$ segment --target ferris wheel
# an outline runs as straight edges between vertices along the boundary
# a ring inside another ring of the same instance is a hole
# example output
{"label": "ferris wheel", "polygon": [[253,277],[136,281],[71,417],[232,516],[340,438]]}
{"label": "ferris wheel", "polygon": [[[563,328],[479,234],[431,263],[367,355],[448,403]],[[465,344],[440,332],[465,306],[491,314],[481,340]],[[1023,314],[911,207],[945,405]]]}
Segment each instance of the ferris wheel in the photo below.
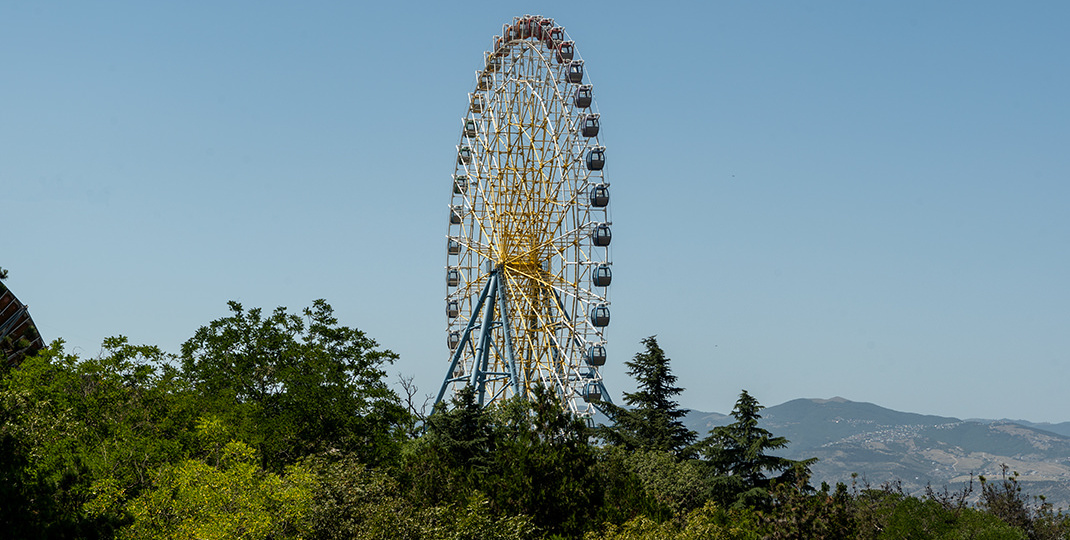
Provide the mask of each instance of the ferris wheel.
{"label": "ferris wheel", "polygon": [[467,114],[462,118],[450,199],[446,275],[446,306],[449,367],[436,402],[448,392],[471,384],[481,405],[516,395],[527,396],[537,384],[554,390],[568,409],[581,417],[591,417],[594,404],[607,397],[600,372],[607,359],[606,329],[610,321],[609,287],[612,279],[609,247],[612,237],[609,210],[609,184],[604,175],[606,151],[600,140],[600,121],[583,61],[567,33],[550,18],[524,15],[505,25],[476,73],[474,90],[468,94]]}

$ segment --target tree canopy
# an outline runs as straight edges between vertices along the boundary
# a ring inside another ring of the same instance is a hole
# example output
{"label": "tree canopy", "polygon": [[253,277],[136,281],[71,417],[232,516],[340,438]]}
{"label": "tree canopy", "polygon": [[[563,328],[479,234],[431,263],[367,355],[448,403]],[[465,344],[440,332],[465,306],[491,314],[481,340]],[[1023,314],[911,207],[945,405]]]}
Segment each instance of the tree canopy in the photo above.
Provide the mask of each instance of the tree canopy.
{"label": "tree canopy", "polygon": [[697,437],[696,433],[686,427],[682,420],[689,411],[680,407],[675,398],[684,390],[676,385],[677,377],[671,373],[670,360],[658,344],[655,335],[641,340],[646,350],[635,355],[626,365],[628,369],[627,373],[635,379],[638,387],[636,392],[624,393],[624,402],[629,408],[617,406],[604,401],[599,405],[610,419],[612,425],[598,433],[610,444],[619,445],[631,450],[642,449],[668,452],[679,457],[690,457],[694,454],[690,447]]}
{"label": "tree canopy", "polygon": [[229,302],[231,315],[208,323],[183,344],[181,358],[183,374],[207,409],[243,430],[243,435],[257,447],[267,467],[277,469],[307,454],[331,450],[358,453],[366,463],[378,463],[396,454],[401,435],[397,427],[405,414],[395,393],[386,385],[384,367],[398,358],[394,352],[377,349],[377,343],[359,330],[339,325],[330,305],[319,299],[299,316],[279,307],[266,318],[258,307],[245,311],[239,302]]}
{"label": "tree canopy", "polygon": [[911,497],[890,487],[807,485],[807,461],[792,461],[770,455],[788,442],[759,426],[761,404],[744,390],[733,411],[733,424],[712,430],[701,442],[684,426],[678,388],[665,354],[652,336],[627,366],[639,389],[625,396],[626,407],[607,407],[615,424],[597,431],[569,413],[553,392],[538,386],[530,400],[516,398],[488,407],[479,406],[470,388],[434,411],[419,431],[385,380],[385,367],[398,358],[361,332],[339,324],[327,302],[319,301],[295,315],[280,307],[269,314],[231,302],[229,315],[201,327],[176,355],[118,337],[105,339],[101,354],[89,359],[65,352],[60,340],[0,374],[0,537],[44,539],[141,539],[178,538],[443,540],[785,538],[831,539],[954,538],[1026,538],[1040,540],[1068,539],[1070,518],[1045,503],[1028,500],[1013,473],[999,481],[981,480],[981,504],[968,507],[969,494]]}
{"label": "tree canopy", "polygon": [[758,504],[768,500],[770,488],[774,478],[771,474],[780,473],[775,479],[792,484],[802,480],[804,488],[809,477],[809,467],[816,459],[798,461],[770,455],[768,451],[784,448],[789,442],[786,438],[774,436],[771,432],[758,426],[759,412],[763,407],[744,389],[738,398],[731,415],[736,421],[728,425],[713,428],[708,436],[697,446],[719,480],[718,484],[723,498],[735,498],[737,503]]}

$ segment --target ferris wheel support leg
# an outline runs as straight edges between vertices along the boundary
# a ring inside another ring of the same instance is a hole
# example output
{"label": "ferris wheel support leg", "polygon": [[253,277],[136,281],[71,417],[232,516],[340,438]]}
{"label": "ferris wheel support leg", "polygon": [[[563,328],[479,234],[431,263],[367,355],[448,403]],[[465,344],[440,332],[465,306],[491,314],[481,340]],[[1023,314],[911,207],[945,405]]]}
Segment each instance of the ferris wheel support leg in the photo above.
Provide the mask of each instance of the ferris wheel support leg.
{"label": "ferris wheel support leg", "polygon": [[498,279],[498,273],[496,269],[490,273],[490,280],[487,286],[487,291],[494,291],[489,296],[489,301],[483,314],[483,321],[480,333],[480,342],[477,348],[473,371],[471,375],[470,384],[477,389],[478,404],[482,406],[485,400],[485,384],[486,380],[485,373],[488,367],[492,335],[491,326],[493,319],[495,301],[497,297]]}
{"label": "ferris wheel support leg", "polygon": [[511,339],[511,327],[507,307],[509,303],[506,298],[506,288],[504,280],[498,280],[498,293],[499,309],[501,313],[501,321],[504,337],[506,352],[510,374],[511,383],[513,387],[514,395],[527,395],[521,393],[520,383],[518,375],[517,366]]}
{"label": "ferris wheel support leg", "polygon": [[471,338],[471,334],[486,299],[489,293],[492,289],[492,283],[488,282],[481,294],[459,342],[451,358],[451,362],[435,402],[436,405],[441,402],[451,381],[451,376],[454,372],[464,350]]}
{"label": "ferris wheel support leg", "polygon": [[[603,380],[599,379],[598,384],[601,390],[601,394],[604,398],[602,400],[607,402],[613,405],[613,402],[609,393],[604,384]],[[605,414],[605,413],[596,403],[595,406],[597,408]]]}

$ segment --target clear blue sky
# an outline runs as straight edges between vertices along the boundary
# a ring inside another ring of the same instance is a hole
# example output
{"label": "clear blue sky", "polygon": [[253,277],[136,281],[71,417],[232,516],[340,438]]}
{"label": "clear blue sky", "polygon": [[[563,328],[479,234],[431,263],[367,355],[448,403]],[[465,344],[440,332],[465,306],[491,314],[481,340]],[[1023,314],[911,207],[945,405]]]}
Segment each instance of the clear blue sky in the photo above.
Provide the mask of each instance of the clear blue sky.
{"label": "clear blue sky", "polygon": [[341,318],[402,356],[391,371],[414,375],[424,392],[436,392],[446,368],[443,265],[454,146],[475,72],[500,25],[525,12],[553,17],[574,37],[595,88],[607,150],[606,174],[613,184],[613,320],[605,379],[615,398],[634,387],[623,366],[645,336],[656,334],[684,388],[683,406],[728,413],[742,388],[769,406],[800,397],[845,397],[901,410],[964,417],[1070,421],[1070,69],[1070,4],[1063,2],[467,2],[315,2],[6,2],[0,3],[0,265],[12,273],[7,283],[30,308],[46,340],[62,337],[80,355],[95,356],[104,337],[120,334],[173,351],[199,327],[226,314],[226,301],[297,310],[325,297]]}

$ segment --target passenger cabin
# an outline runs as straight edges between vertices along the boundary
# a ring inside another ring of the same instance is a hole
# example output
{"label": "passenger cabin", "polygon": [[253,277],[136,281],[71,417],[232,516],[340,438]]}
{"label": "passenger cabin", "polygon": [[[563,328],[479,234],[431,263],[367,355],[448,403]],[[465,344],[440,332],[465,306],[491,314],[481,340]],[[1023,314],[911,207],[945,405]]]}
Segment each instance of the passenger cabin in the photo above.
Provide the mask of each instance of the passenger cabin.
{"label": "passenger cabin", "polygon": [[452,206],[450,212],[450,224],[460,224],[462,221],[461,208],[457,206]]}
{"label": "passenger cabin", "polygon": [[593,89],[592,85],[581,85],[576,90],[574,98],[574,103],[576,107],[587,108],[593,103]]}
{"label": "passenger cabin", "polygon": [[598,171],[602,170],[605,164],[605,151],[604,147],[596,147],[589,150],[586,156],[586,165],[589,171]]}
{"label": "passenger cabin", "polygon": [[584,388],[584,400],[589,403],[602,401],[601,386],[597,381],[589,381]]}
{"label": "passenger cabin", "polygon": [[549,32],[548,45],[555,48],[557,44],[564,40],[564,32],[563,28],[559,27],[553,27]]}
{"label": "passenger cabin", "polygon": [[455,177],[453,190],[454,194],[462,194],[466,192],[468,185],[468,177],[463,175]]}
{"label": "passenger cabin", "polygon": [[605,247],[610,245],[612,236],[609,225],[602,223],[597,226],[592,234],[592,237],[594,245],[600,247]]}
{"label": "passenger cabin", "polygon": [[607,357],[606,348],[602,345],[595,345],[590,347],[589,348],[587,354],[587,361],[588,365],[596,367],[602,366],[606,363]]}
{"label": "passenger cabin", "polygon": [[608,265],[602,264],[595,268],[592,280],[594,285],[598,287],[606,287],[610,285],[612,280],[612,274],[611,269]]}
{"label": "passenger cabin", "polygon": [[574,60],[569,62],[567,70],[569,83],[580,84],[583,80],[583,60]]}
{"label": "passenger cabin", "polygon": [[582,125],[582,135],[588,138],[598,136],[600,126],[599,123],[599,114],[588,114],[583,116]]}
{"label": "passenger cabin", "polygon": [[448,346],[450,350],[455,350],[459,344],[461,336],[459,332],[454,331],[449,334],[448,339]]}
{"label": "passenger cabin", "polygon": [[478,93],[470,93],[470,112],[475,113],[481,113],[485,107],[485,99],[483,95]]}
{"label": "passenger cabin", "polygon": [[447,251],[448,255],[456,255],[460,254],[461,250],[461,244],[457,241],[451,238],[447,242]]}
{"label": "passenger cabin", "polygon": [[468,138],[472,138],[476,136],[477,132],[477,125],[474,119],[466,119],[464,125],[463,132],[464,136]]}
{"label": "passenger cabin", "polygon": [[459,285],[461,279],[461,275],[458,269],[454,268],[447,269],[446,278],[448,287],[455,287]]}
{"label": "passenger cabin", "polygon": [[609,202],[609,192],[608,185],[604,184],[597,184],[592,187],[590,193],[590,205],[594,207],[606,207]]}
{"label": "passenger cabin", "polygon": [[570,41],[564,41],[557,45],[556,49],[557,51],[556,58],[558,63],[566,63],[571,61],[574,57],[575,48],[574,47],[574,42]]}
{"label": "passenger cabin", "polygon": [[544,40],[551,39],[550,35],[554,24],[554,20],[545,18],[541,20],[540,19],[539,24],[540,28],[538,32],[537,39]]}
{"label": "passenger cabin", "polygon": [[598,305],[591,310],[591,321],[594,327],[607,327],[610,321],[610,313],[609,308],[605,305]]}
{"label": "passenger cabin", "polygon": [[459,305],[458,301],[448,301],[446,310],[448,318],[456,318],[459,314]]}
{"label": "passenger cabin", "polygon": [[[463,165],[467,165],[471,163],[472,153],[471,149],[467,146],[462,146],[458,152],[458,163]],[[588,163],[590,163],[590,155],[588,155]]]}

